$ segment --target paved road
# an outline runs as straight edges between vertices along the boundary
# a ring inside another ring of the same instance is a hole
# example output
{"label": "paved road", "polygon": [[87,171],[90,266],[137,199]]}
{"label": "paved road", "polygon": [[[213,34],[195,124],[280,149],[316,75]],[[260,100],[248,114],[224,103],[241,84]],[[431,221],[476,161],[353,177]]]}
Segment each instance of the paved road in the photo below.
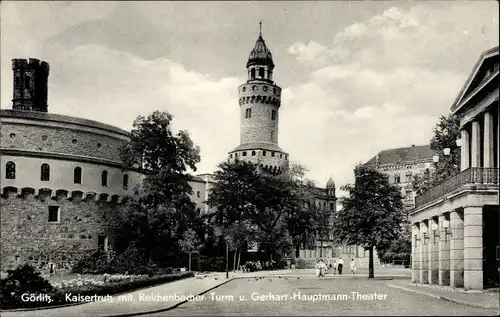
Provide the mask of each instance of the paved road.
{"label": "paved road", "polygon": [[[337,279],[331,278],[320,280],[312,277],[265,278],[257,280],[253,278],[234,280],[206,294],[203,301],[194,301],[186,303],[173,310],[160,313],[150,316],[201,316],[209,315],[213,316],[236,315],[290,315],[361,315],[437,315],[472,316],[497,315],[496,310],[479,309],[449,302],[422,295],[408,293],[387,287],[388,280],[348,279]],[[305,295],[327,295],[336,294],[337,299],[318,299],[314,301],[312,297],[304,299],[291,298],[293,294]],[[272,299],[256,300],[255,295],[268,295],[270,294],[288,296]],[[369,294],[377,293],[375,298]]]}

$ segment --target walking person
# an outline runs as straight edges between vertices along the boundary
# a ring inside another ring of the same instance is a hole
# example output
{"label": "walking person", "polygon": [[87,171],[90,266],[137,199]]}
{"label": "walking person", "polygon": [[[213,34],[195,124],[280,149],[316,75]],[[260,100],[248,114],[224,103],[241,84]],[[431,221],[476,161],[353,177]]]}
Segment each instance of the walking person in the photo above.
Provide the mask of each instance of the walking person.
{"label": "walking person", "polygon": [[320,260],[318,260],[315,266],[316,270],[316,275],[318,278],[319,279],[321,275],[321,267]]}
{"label": "walking person", "polygon": [[339,257],[338,264],[338,274],[341,275],[342,275],[342,271],[344,263],[344,262],[341,257]]}
{"label": "walking person", "polygon": [[350,269],[352,274],[356,274],[356,264],[354,259],[352,259],[352,261],[350,263]]}

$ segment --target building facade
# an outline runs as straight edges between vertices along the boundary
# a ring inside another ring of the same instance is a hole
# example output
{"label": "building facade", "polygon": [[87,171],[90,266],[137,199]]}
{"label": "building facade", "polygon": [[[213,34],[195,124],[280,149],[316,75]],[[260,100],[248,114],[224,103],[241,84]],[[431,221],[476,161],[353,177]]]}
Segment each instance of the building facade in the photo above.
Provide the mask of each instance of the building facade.
{"label": "building facade", "polygon": [[384,150],[380,152],[366,163],[364,164],[388,175],[389,182],[400,187],[402,195],[404,199],[404,205],[407,210],[413,209],[415,205],[415,199],[416,193],[412,187],[412,179],[418,174],[429,177],[434,167],[432,158],[434,154],[429,145],[425,145],[417,146],[413,145],[408,147]]}
{"label": "building facade", "polygon": [[262,172],[275,175],[281,174],[288,166],[288,154],[280,148],[278,144],[279,110],[281,103],[281,88],[273,82],[274,65],[271,53],[267,47],[260,33],[246,65],[248,78],[246,83],[242,84],[238,89],[239,95],[240,117],[240,145],[229,153],[229,160],[241,159],[256,164]]}
{"label": "building facade", "polygon": [[[145,176],[137,169],[126,169],[120,158],[120,149],[129,139],[128,132],[112,126],[91,120],[49,113],[47,102],[49,64],[35,59],[14,59],[12,63],[14,76],[13,110],[0,109],[0,194],[1,221],[0,239],[1,271],[29,262],[44,273],[69,271],[81,258],[100,249],[107,250],[111,249],[115,239],[110,232],[122,212],[123,198],[132,195],[135,187],[140,185]],[[191,198],[202,212],[208,212],[208,208],[204,202],[213,183],[209,174],[192,177],[190,184],[193,190]]]}
{"label": "building facade", "polygon": [[412,281],[416,283],[446,286],[454,288],[481,289],[499,285],[500,255],[499,238],[499,147],[499,88],[498,84],[499,64],[499,49],[496,47],[483,53],[453,104],[450,112],[460,118],[461,139],[456,143],[461,145],[461,172],[415,198],[415,207],[410,214],[412,225]]}

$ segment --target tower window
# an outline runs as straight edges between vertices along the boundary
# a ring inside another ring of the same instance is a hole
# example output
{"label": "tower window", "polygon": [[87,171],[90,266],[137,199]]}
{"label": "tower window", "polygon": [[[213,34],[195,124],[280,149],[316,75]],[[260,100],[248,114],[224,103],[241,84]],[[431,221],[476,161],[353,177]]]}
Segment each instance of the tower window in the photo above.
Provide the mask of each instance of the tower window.
{"label": "tower window", "polygon": [[58,206],[49,206],[48,213],[48,222],[53,223],[58,223],[60,218],[60,214],[59,211],[60,207]]}
{"label": "tower window", "polygon": [[271,131],[271,142],[274,138],[274,131]]}
{"label": "tower window", "polygon": [[15,86],[18,87],[20,86],[21,82],[20,78],[21,77],[17,76],[15,78]]}
{"label": "tower window", "polygon": [[245,150],[243,153],[242,151],[242,156],[246,156],[247,154],[247,152]]}
{"label": "tower window", "polygon": [[74,170],[74,183],[77,184],[81,184],[82,170],[82,168],[80,167],[76,167]]}
{"label": "tower window", "polygon": [[101,184],[103,187],[107,187],[108,179],[108,173],[107,171],[103,171],[101,177]]}
{"label": "tower window", "polygon": [[106,236],[98,236],[98,250],[101,251],[107,252],[108,250],[108,237]]}
{"label": "tower window", "polygon": [[330,209],[330,210],[334,210],[334,203],[332,202],[331,201],[329,205]]}
{"label": "tower window", "polygon": [[246,92],[246,87],[243,87],[242,90],[244,92]]}
{"label": "tower window", "polygon": [[238,156],[238,153],[235,153],[235,158],[239,157]]}
{"label": "tower window", "polygon": [[253,67],[250,72],[251,74],[251,79],[254,80],[255,78],[255,70]]}
{"label": "tower window", "polygon": [[49,181],[50,179],[50,166],[47,164],[45,163],[41,165],[41,181]]}
{"label": "tower window", "polygon": [[400,175],[399,174],[395,174],[394,177],[394,183],[400,183]]}
{"label": "tower window", "polygon": [[31,87],[30,82],[30,78],[29,76],[25,76],[25,87],[26,89],[30,89]]}
{"label": "tower window", "polygon": [[6,171],[5,176],[6,174],[6,179],[15,179],[16,175],[16,166],[14,162],[10,161],[6,163]]}
{"label": "tower window", "polygon": [[280,158],[284,157],[283,156],[283,154],[280,154]]}
{"label": "tower window", "polygon": [[257,155],[256,154],[255,150],[254,152],[253,150],[251,154],[253,155],[251,156],[253,156]]}
{"label": "tower window", "polygon": [[197,196],[199,199],[200,195],[200,191],[197,191]]}
{"label": "tower window", "polygon": [[266,151],[265,150],[262,152],[264,157],[265,155],[266,157]]}
{"label": "tower window", "polygon": [[259,68],[259,77],[263,79],[264,77],[264,68]]}
{"label": "tower window", "polygon": [[251,108],[249,108],[245,110],[245,118],[251,118]]}
{"label": "tower window", "polygon": [[123,189],[126,190],[128,189],[128,185],[129,177],[127,174],[124,174],[123,177]]}
{"label": "tower window", "polygon": [[276,119],[276,110],[272,110],[271,117],[271,118],[274,122]]}
{"label": "tower window", "polygon": [[274,157],[275,156],[275,152],[273,152],[275,151],[271,152],[271,156]]}

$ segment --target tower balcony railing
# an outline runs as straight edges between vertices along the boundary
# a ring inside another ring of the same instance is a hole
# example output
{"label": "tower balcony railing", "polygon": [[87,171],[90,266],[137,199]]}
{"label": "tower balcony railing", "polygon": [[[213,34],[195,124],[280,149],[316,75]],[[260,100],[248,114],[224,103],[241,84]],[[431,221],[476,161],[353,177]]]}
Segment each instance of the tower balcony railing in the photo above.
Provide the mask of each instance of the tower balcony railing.
{"label": "tower balcony railing", "polygon": [[472,185],[477,184],[482,184],[486,185],[490,184],[497,185],[499,184],[499,168],[491,168],[471,167],[429,189],[415,198],[415,207],[418,208],[425,204],[441,197],[465,185],[470,184]]}

